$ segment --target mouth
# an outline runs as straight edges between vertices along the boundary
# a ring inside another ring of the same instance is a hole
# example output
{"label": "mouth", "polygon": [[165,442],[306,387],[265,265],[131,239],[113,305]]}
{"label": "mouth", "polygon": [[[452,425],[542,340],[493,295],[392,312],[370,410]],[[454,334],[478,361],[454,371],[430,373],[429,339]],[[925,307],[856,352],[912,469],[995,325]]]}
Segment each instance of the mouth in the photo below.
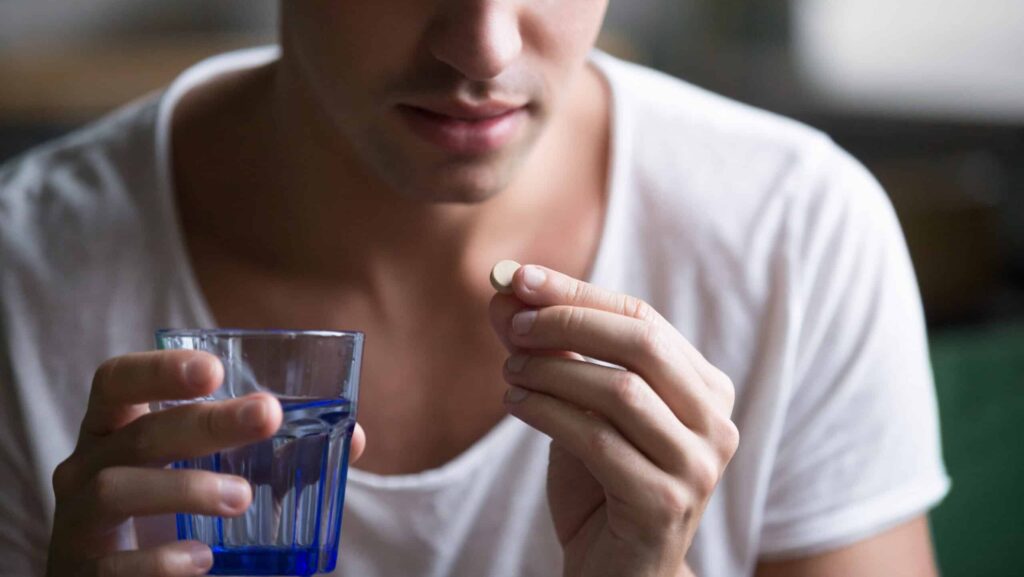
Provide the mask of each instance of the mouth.
{"label": "mouth", "polygon": [[418,102],[414,104],[398,104],[395,109],[411,132],[428,143],[449,153],[464,156],[477,156],[495,152],[506,146],[518,133],[528,117],[529,111],[527,104],[520,104],[492,101],[472,105],[457,100],[440,100],[429,102]]}

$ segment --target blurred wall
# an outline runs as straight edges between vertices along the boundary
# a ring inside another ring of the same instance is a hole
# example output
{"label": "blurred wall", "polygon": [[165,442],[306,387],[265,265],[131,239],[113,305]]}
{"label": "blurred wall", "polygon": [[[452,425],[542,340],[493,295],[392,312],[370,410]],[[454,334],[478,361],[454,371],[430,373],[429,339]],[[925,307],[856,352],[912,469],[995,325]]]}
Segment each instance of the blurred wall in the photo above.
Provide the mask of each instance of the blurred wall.
{"label": "blurred wall", "polygon": [[947,117],[1018,123],[1024,121],[1024,3],[1020,0],[796,0],[794,11],[794,47],[801,74],[810,89],[837,106],[893,114]]}
{"label": "blurred wall", "polygon": [[0,50],[59,50],[62,46],[92,42],[102,42],[118,36],[135,37],[150,34],[157,35],[175,32],[220,32],[266,30],[273,26],[276,2],[272,0],[90,0],[86,1],[66,0],[1,0],[0,5]]}

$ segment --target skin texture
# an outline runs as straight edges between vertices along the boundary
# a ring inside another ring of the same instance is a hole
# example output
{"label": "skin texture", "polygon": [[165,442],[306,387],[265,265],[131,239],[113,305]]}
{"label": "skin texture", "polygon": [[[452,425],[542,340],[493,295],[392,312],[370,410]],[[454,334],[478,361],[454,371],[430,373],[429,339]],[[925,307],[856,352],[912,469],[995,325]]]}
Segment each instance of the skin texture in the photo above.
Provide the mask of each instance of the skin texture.
{"label": "skin texture", "polygon": [[[547,490],[555,527],[566,554],[565,576],[677,576],[685,572],[685,556],[708,500],[738,445],[740,435],[730,418],[734,400],[733,384],[652,308],[638,299],[609,292],[540,266],[522,267],[513,278],[514,295],[495,295],[491,307],[491,322],[512,354],[505,366],[505,377],[511,386],[504,400],[512,414],[552,437]],[[625,370],[584,362],[583,356],[614,363]]]}
{"label": "skin texture", "polygon": [[757,568],[756,577],[829,577],[883,575],[898,577],[933,577],[939,575],[935,564],[927,519],[922,516],[877,535],[840,549],[809,557],[784,560],[765,561]]}
{"label": "skin texture", "polygon": [[[588,0],[530,2],[389,0],[384,2],[339,2],[328,0],[282,3],[284,61],[281,69],[293,94],[298,86],[324,122],[342,137],[335,150],[351,158],[351,167],[370,171],[389,188],[403,196],[430,201],[479,202],[510,186],[570,89],[596,36],[605,9],[604,2]],[[395,115],[395,104],[421,104],[439,98],[476,102],[490,99],[528,104],[530,120],[518,138],[499,153],[476,156],[453,155],[439,150],[411,135]]]}
{"label": "skin texture", "polygon": [[[682,336],[644,302],[626,295],[612,293],[541,267],[527,266],[515,272],[512,295],[495,294],[491,304],[491,323],[511,353],[504,370],[510,387],[504,399],[511,413],[553,438],[548,476],[548,494],[556,530],[566,554],[565,576],[632,575],[689,575],[684,558],[706,504],[739,443],[739,434],[730,420],[734,392],[730,379],[708,363]],[[763,562],[757,567],[756,577],[830,577],[880,575],[931,577],[937,575],[926,520],[919,518],[883,533],[841,549],[807,557]],[[583,362],[581,355],[625,367],[622,371]]]}
{"label": "skin texture", "polygon": [[[57,503],[48,559],[48,575],[200,575],[213,564],[209,549],[200,543],[180,542],[142,551],[125,551],[133,547],[132,517],[184,511],[210,515],[239,516],[253,498],[247,482],[240,478],[197,471],[159,469],[174,460],[205,455],[224,448],[269,438],[281,423],[281,407],[271,395],[256,394],[236,400],[188,405],[151,414],[147,403],[158,400],[185,399],[207,394],[220,385],[224,371],[215,356],[191,351],[163,351],[131,354],[109,360],[96,370],[88,406],[74,453],[57,467],[52,480]],[[366,435],[359,429],[353,438],[353,454],[362,453]]]}
{"label": "skin texture", "polygon": [[[508,63],[508,73],[544,78],[549,89],[529,106],[552,111],[544,122],[532,116],[522,134],[536,130],[541,137],[500,194],[478,184],[480,175],[500,175],[505,165],[521,157],[517,140],[495,153],[466,159],[444,153],[406,132],[384,112],[369,111],[353,132],[381,130],[380,138],[409,149],[413,161],[395,158],[394,172],[426,174],[411,188],[396,189],[353,152],[369,145],[334,128],[341,102],[312,96],[308,86],[328,83],[327,79],[294,81],[288,42],[284,61],[189,93],[175,111],[173,145],[178,202],[194,270],[218,325],[239,327],[360,328],[371,344],[365,351],[360,421],[375,438],[359,466],[383,474],[409,473],[441,465],[462,452],[503,418],[501,368],[506,353],[485,320],[492,289],[487,276],[494,263],[504,258],[538,262],[576,276],[586,276],[596,252],[603,217],[608,148],[608,96],[602,78],[583,61],[597,31],[603,3],[581,2],[458,2],[459,11],[440,1],[415,32],[427,35],[409,44],[421,47],[410,62],[392,63],[391,49],[370,36],[360,44],[360,58],[375,62],[369,70],[412,69],[424,58],[455,76],[487,64],[495,40],[484,24],[513,12],[522,19],[522,53]],[[327,19],[321,2],[287,4],[321,27],[288,29],[298,15],[284,15],[285,36],[294,34],[316,44],[309,35],[348,37],[349,28],[370,17],[355,3],[344,3],[348,12]],[[353,74],[344,59],[318,70],[319,77],[342,76],[355,92],[376,94],[372,87],[394,84],[389,78]],[[428,46],[443,34],[444,41],[466,46],[463,59],[437,60]],[[501,72],[492,80],[472,82],[477,90],[514,84]],[[459,347],[423,341],[424,326]],[[439,156],[457,167],[423,172]],[[396,11],[408,10],[404,3],[385,3]],[[409,424],[402,431],[388,425],[394,421]],[[246,218],[223,218],[244,209]],[[572,10],[571,27],[561,24]],[[376,96],[366,101],[383,102],[389,98]]]}
{"label": "skin texture", "polygon": [[[606,7],[598,0],[382,0],[371,2],[291,0],[281,3],[283,56],[279,63],[221,78],[186,95],[176,109],[172,134],[175,194],[192,267],[218,325],[239,327],[358,328],[367,333],[359,427],[352,447],[361,468],[381,474],[411,473],[438,466],[461,453],[509,413],[554,437],[548,481],[552,515],[566,556],[565,576],[686,576],[685,554],[706,504],[737,445],[730,382],[648,305],[575,281],[588,275],[600,238],[608,168],[609,100],[602,78],[585,63]],[[220,492],[232,479],[159,469],[162,462],[269,437],[281,421],[279,405],[258,395],[250,413],[240,419],[241,401],[177,408],[174,414],[148,413],[149,401],[194,397],[217,387],[223,374],[218,362],[199,353],[165,351],[117,357],[98,368],[77,448],[53,475],[57,504],[48,575],[196,575],[210,565],[208,548],[189,542],[135,550],[131,518],[165,512],[239,514],[252,498],[245,490],[230,500]],[[435,99],[473,103],[497,100],[525,100],[528,119],[508,145],[486,154],[451,154],[413,135],[396,116],[396,106]],[[495,296],[487,278],[491,265],[504,258],[543,265],[547,285],[527,287],[524,268],[513,277],[514,294]],[[887,574],[875,556],[851,556],[843,575]],[[830,564],[817,558],[763,566],[827,576]],[[897,563],[914,565],[926,549],[897,540]],[[580,354],[607,360],[627,368],[622,372],[580,362]],[[902,536],[919,546],[928,540],[919,530]]]}

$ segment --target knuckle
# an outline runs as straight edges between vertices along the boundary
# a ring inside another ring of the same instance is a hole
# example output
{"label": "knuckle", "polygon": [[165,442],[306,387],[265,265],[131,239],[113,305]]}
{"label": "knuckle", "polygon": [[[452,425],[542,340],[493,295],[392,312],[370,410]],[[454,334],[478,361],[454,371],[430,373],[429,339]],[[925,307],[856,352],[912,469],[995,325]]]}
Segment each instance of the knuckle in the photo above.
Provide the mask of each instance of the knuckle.
{"label": "knuckle", "polygon": [[559,311],[558,316],[559,323],[563,330],[567,333],[577,332],[584,324],[586,315],[584,309],[576,307],[565,307]]}
{"label": "knuckle", "polygon": [[193,509],[207,507],[216,509],[217,481],[209,475],[199,472],[194,474],[175,475],[170,488],[171,493],[180,501],[182,505]]}
{"label": "knuckle", "polygon": [[728,419],[723,419],[721,423],[718,427],[717,436],[717,444],[719,448],[719,453],[724,462],[730,461],[738,449],[740,441],[740,434],[738,429],[734,422]]}
{"label": "knuckle", "polygon": [[727,406],[728,411],[730,414],[735,406],[736,396],[736,392],[732,382],[728,377],[725,377],[725,385],[723,386],[722,393]]}
{"label": "knuckle", "polygon": [[735,402],[735,387],[733,382],[729,376],[716,367],[712,367],[713,382],[711,384],[717,391],[726,404],[727,409],[731,412]]}
{"label": "knuckle", "polygon": [[590,287],[586,283],[579,281],[575,281],[570,284],[568,291],[568,302],[575,303],[586,302],[590,294]]}
{"label": "knuckle", "polygon": [[600,456],[610,454],[618,440],[616,433],[606,426],[596,426],[589,434],[587,440],[587,445],[592,454]]}
{"label": "knuckle", "polygon": [[186,362],[181,351],[163,351],[151,357],[151,362],[147,363],[146,369],[147,377],[153,381],[172,379],[184,382],[185,378],[184,368]]}
{"label": "knuckle", "polygon": [[647,384],[640,376],[633,372],[625,370],[619,370],[615,376],[612,386],[612,392],[615,400],[618,405],[629,407],[637,407],[641,405],[643,397]]}
{"label": "knuckle", "polygon": [[214,406],[210,406],[204,403],[200,403],[192,407],[198,412],[197,417],[199,430],[205,435],[210,438],[217,438],[223,434],[224,427],[221,422],[218,411]]}
{"label": "knuckle", "polygon": [[55,469],[52,476],[52,484],[55,495],[58,499],[68,496],[74,491],[78,484],[79,470],[75,457],[73,455],[59,464]]}
{"label": "knuckle", "polygon": [[656,507],[655,521],[658,525],[671,527],[687,523],[693,514],[696,504],[691,492],[681,485],[676,483],[666,483],[655,489]]}
{"label": "knuckle", "polygon": [[688,474],[696,495],[706,498],[712,494],[720,479],[721,470],[718,464],[718,459],[706,456],[696,457],[691,458]]}
{"label": "knuckle", "polygon": [[656,315],[652,306],[644,300],[634,297],[628,296],[624,296],[625,302],[623,308],[628,315],[639,320],[646,321],[653,321]]}
{"label": "knuckle", "polygon": [[126,431],[127,441],[127,457],[134,463],[147,463],[154,458],[154,453],[155,444],[154,435],[149,428],[144,426],[138,421],[131,423]]}
{"label": "knuckle", "polygon": [[125,512],[120,509],[122,501],[121,495],[122,487],[120,476],[116,469],[107,468],[100,471],[93,479],[90,489],[92,500],[97,511],[102,511],[104,516],[119,517]]}
{"label": "knuckle", "polygon": [[643,327],[637,332],[637,347],[647,355],[656,358],[664,355],[666,347],[664,334],[661,328],[655,323],[644,323]]}
{"label": "knuckle", "polygon": [[121,362],[121,357],[113,357],[102,362],[95,372],[92,383],[92,388],[95,394],[102,396],[106,394],[111,382],[117,366]]}

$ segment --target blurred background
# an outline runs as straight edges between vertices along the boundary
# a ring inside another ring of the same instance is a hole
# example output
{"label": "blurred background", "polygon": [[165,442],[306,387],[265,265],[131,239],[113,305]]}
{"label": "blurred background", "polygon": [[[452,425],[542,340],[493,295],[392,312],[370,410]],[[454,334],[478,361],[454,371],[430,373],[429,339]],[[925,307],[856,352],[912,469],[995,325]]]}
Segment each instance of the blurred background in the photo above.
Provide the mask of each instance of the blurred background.
{"label": "blurred background", "polygon": [[[951,495],[931,517],[944,576],[1024,576],[1024,428],[1018,426],[1024,407],[1024,0],[612,0],[600,46],[616,55],[653,66],[730,97],[791,116],[823,129],[865,163],[886,187],[902,222],[920,283],[929,324],[947,463],[954,483]],[[83,124],[117,106],[163,86],[188,65],[209,54],[274,41],[274,0],[90,0],[0,0],[0,161]]]}

